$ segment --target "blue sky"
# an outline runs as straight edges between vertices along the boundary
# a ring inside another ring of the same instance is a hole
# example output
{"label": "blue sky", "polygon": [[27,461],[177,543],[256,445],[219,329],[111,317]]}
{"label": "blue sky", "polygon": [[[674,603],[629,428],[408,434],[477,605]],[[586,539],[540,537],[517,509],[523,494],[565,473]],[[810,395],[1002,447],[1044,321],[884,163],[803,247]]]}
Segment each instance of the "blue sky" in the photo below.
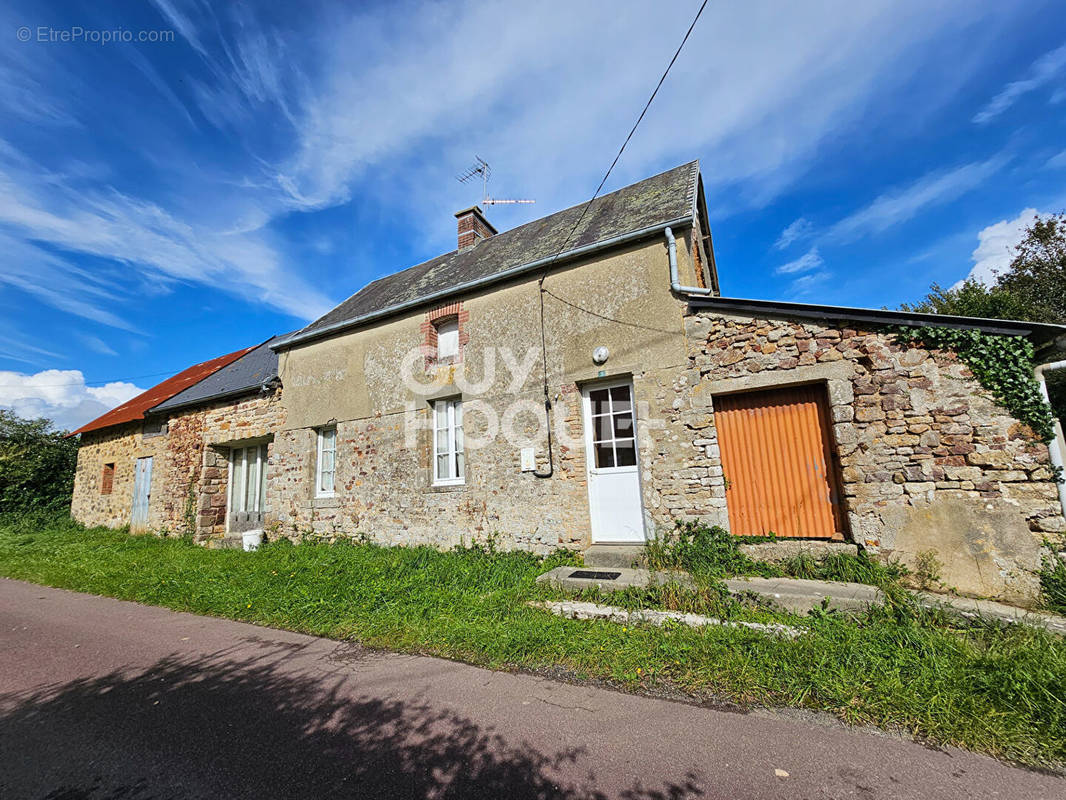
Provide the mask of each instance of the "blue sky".
{"label": "blue sky", "polygon": [[[454,180],[478,153],[493,164],[492,193],[537,198],[536,206],[493,206],[489,217],[502,230],[588,198],[683,34],[699,1],[542,3],[208,3],[203,0],[53,3],[14,1],[0,14],[0,198],[0,405],[75,426],[180,368],[301,326],[372,279],[455,248],[454,211],[478,200],[480,189]],[[934,280],[945,284],[1001,266],[1027,217],[1066,208],[1066,21],[1055,2],[712,2],[612,178],[609,190],[694,158],[700,158],[724,295],[881,307],[917,299]],[[173,31],[171,42],[48,41],[77,26],[86,31]]]}

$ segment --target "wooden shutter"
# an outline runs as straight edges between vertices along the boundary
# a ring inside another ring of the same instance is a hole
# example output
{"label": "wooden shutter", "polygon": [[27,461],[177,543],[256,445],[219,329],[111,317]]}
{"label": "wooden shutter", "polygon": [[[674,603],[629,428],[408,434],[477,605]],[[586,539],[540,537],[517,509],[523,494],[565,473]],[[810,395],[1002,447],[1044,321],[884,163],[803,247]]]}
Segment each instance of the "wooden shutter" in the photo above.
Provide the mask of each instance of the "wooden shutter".
{"label": "wooden shutter", "polygon": [[726,493],[731,533],[741,536],[775,534],[781,537],[843,539],[845,530],[836,468],[832,450],[828,409],[824,388],[820,385],[803,385],[787,388],[720,396],[714,400],[716,426],[727,489]]}

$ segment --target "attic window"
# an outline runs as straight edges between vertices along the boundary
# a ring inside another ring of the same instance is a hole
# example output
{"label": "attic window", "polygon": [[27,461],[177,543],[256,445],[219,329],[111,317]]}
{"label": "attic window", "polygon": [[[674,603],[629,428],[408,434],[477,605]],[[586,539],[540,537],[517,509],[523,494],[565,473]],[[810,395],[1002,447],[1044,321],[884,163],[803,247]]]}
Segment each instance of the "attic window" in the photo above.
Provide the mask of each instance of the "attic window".
{"label": "attic window", "polygon": [[457,317],[451,317],[436,323],[437,339],[437,360],[454,359],[459,355],[459,326]]}
{"label": "attic window", "polygon": [[167,433],[167,426],[165,418],[161,417],[151,419],[146,419],[142,427],[142,437],[148,437],[159,436]]}

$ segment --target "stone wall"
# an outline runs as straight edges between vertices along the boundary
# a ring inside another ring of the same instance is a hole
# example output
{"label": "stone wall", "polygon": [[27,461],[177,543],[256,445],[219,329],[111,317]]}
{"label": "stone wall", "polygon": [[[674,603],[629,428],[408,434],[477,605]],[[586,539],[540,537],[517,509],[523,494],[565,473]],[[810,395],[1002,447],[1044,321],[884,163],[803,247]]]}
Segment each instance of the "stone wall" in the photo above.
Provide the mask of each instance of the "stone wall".
{"label": "stone wall", "polygon": [[[519,449],[499,436],[466,452],[466,483],[458,486],[433,486],[432,476],[431,410],[425,405],[399,414],[337,423],[335,497],[315,498],[316,430],[304,428],[277,434],[270,464],[268,496],[278,533],[292,537],[356,537],[384,544],[429,545],[444,548],[465,544],[492,542],[502,549],[523,549],[544,554],[558,548],[581,548],[588,543],[589,517],[584,448],[557,444],[554,476],[544,480],[521,470]],[[582,434],[579,396],[575,385],[570,383],[556,407],[563,411],[560,424],[578,440]],[[546,439],[531,415],[517,427],[541,455],[537,468],[546,469]],[[488,438],[487,416],[469,411],[463,416],[467,442]],[[515,400],[529,399],[536,409],[537,396],[507,395],[479,399],[501,416]]]}
{"label": "stone wall", "polygon": [[[168,419],[166,434],[143,437],[140,422],[82,434],[71,514],[83,524],[119,527],[129,523],[133,492],[134,466],[138,457],[153,456],[153,467],[148,522],[150,530],[180,533],[191,531],[200,539],[225,533],[229,447],[268,441],[284,422],[284,411],[278,390],[267,395],[257,394],[177,412]],[[104,463],[116,463],[112,494],[104,495],[99,488]]]}
{"label": "stone wall", "polygon": [[691,364],[677,379],[678,422],[695,456],[684,487],[663,497],[675,517],[696,517],[727,526],[726,493],[713,417],[713,395],[802,383],[823,383],[827,390],[851,536],[869,551],[915,566],[919,553],[932,551],[941,563],[941,578],[946,588],[1023,602],[1035,598],[1042,539],[1060,537],[1066,528],[1050,473],[1047,447],[992,399],[952,353],[897,346],[891,334],[843,326],[705,313],[691,314],[686,321]]}
{"label": "stone wall", "polygon": [[167,448],[162,485],[166,487],[161,514],[176,530],[187,530],[192,523],[199,539],[225,534],[226,529],[229,449],[233,446],[245,446],[257,443],[268,443],[267,481],[270,479],[271,438],[284,424],[284,411],[279,390],[264,395],[260,393],[178,412],[168,421]]}
{"label": "stone wall", "polygon": [[[142,423],[138,422],[81,434],[72,500],[71,514],[76,520],[90,526],[122,527],[130,523],[136,462],[139,457],[153,457],[153,466],[157,465],[165,449],[165,436],[142,436]],[[113,462],[115,469],[111,493],[103,494],[101,485],[104,465]],[[149,527],[159,527],[163,521],[151,503],[149,509]],[[156,476],[153,471],[151,500],[155,500]]]}

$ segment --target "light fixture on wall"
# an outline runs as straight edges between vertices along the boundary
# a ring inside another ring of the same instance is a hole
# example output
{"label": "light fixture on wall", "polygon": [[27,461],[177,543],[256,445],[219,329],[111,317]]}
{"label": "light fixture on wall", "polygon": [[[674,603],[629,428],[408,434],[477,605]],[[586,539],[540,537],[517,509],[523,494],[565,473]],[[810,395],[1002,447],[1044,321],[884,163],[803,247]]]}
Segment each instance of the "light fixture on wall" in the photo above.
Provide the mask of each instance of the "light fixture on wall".
{"label": "light fixture on wall", "polygon": [[594,364],[601,365],[606,362],[609,356],[609,349],[605,346],[598,346],[593,350],[592,357]]}

